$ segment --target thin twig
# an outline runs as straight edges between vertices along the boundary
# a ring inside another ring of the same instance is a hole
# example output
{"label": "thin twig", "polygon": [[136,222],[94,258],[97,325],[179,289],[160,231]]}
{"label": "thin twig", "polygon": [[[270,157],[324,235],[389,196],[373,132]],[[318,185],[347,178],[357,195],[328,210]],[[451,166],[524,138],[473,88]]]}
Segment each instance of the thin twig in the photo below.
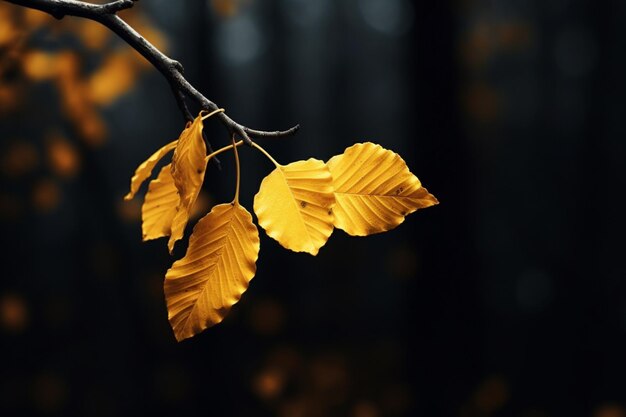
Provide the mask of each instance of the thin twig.
{"label": "thin twig", "polygon": [[[210,111],[217,110],[218,106],[202,94],[186,80],[183,74],[184,70],[181,64],[165,55],[136,31],[115,13],[132,7],[137,0],[118,0],[103,4],[93,4],[76,0],[3,0],[21,6],[39,10],[47,13],[58,19],[68,16],[77,16],[98,22],[110,29],[145,58],[166,78],[173,90],[175,98],[184,117],[188,119],[190,114],[185,102],[186,97],[193,99],[202,109]],[[246,144],[251,145],[251,137],[274,138],[292,135],[299,129],[298,125],[284,131],[262,131],[248,128],[234,121],[223,111],[216,116],[228,130],[232,134],[242,139]]]}
{"label": "thin twig", "polygon": [[182,115],[185,123],[193,121],[194,117],[188,107],[186,103],[184,94],[178,89],[176,85],[171,84],[172,91]]}

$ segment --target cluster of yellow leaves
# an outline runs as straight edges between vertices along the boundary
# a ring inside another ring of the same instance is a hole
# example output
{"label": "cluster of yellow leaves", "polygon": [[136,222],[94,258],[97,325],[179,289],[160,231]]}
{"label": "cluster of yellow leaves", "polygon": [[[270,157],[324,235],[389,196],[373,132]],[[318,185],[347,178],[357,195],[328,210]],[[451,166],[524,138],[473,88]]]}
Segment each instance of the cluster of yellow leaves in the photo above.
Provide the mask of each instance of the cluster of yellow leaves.
{"label": "cluster of yellow leaves", "polygon": [[274,161],[276,169],[264,179],[254,201],[254,209],[260,225],[265,229],[268,235],[278,241],[283,247],[299,252],[305,252],[315,255],[326,242],[336,227],[353,236],[365,236],[390,230],[404,221],[405,216],[421,208],[425,208],[438,203],[409,170],[406,164],[399,155],[376,144],[367,142],[354,145],[346,149],[343,154],[335,156],[326,163],[315,159],[299,161],[283,166]]}
{"label": "cluster of yellow leaves", "polygon": [[150,177],[155,166],[166,154],[173,150],[172,162],[164,166],[156,179],[151,181],[142,210],[142,216],[143,240],[150,240],[165,236],[170,236],[168,244],[171,253],[176,242],[182,238],[191,210],[202,185],[207,162],[206,147],[202,134],[203,125],[202,116],[198,116],[193,122],[188,123],[178,139],[164,146],[138,167],[135,174],[131,180],[131,189],[124,199],[131,199],[145,180]]}
{"label": "cluster of yellow leaves", "polygon": [[[170,253],[175,242],[182,238],[190,210],[202,185],[207,162],[211,157],[232,148],[237,160],[237,187],[234,200],[230,203],[217,205],[194,226],[185,256],[173,264],[166,274],[164,287],[170,322],[178,341],[188,338],[222,321],[229,310],[240,298],[254,275],[260,246],[258,232],[250,213],[239,204],[239,161],[236,147],[242,142],[225,147],[207,156],[202,134],[202,120],[210,115],[201,114],[181,132],[178,140],[167,144],[139,166],[131,180],[131,190],[125,199],[131,199],[163,156],[174,150],[171,164],[165,165],[150,183],[142,209],[143,235],[145,241],[168,235]],[[275,168],[262,182],[254,200],[254,209],[259,225],[263,227],[268,235],[287,249],[316,255],[337,227],[354,236],[365,236],[390,230],[402,223],[407,215],[419,209],[438,204],[436,198],[427,191],[399,155],[376,144],[367,142],[353,145],[327,162],[311,159],[281,165],[258,145],[252,144],[275,164]]]}

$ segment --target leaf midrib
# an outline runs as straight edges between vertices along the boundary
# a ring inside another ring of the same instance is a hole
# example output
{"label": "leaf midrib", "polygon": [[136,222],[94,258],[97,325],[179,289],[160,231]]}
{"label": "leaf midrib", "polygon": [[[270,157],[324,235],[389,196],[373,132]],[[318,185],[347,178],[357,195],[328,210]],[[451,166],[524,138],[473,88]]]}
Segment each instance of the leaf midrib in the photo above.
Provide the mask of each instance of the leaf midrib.
{"label": "leaf midrib", "polygon": [[410,196],[395,195],[379,194],[364,194],[353,192],[344,192],[334,191],[334,194],[348,195],[350,196],[355,195],[353,196],[370,197],[390,198],[397,199],[419,199],[418,197]]}
{"label": "leaf midrib", "polygon": [[294,194],[290,186],[282,166],[278,168],[278,169],[291,196],[291,200],[294,206],[297,213],[298,213],[298,217],[305,231],[308,238],[308,242],[311,247],[314,247],[313,241],[312,237],[304,220],[302,217],[300,208],[299,208]]}
{"label": "leaf midrib", "polygon": [[219,260],[213,266],[208,274],[207,278],[202,286],[202,289],[199,293],[194,302],[191,310],[188,315],[185,319],[183,326],[183,330],[188,330],[188,321],[195,311],[198,304],[198,300],[202,297],[207,289],[209,281],[217,267],[217,265],[222,257],[222,253],[226,244],[226,239],[231,233],[233,228],[232,226],[235,213],[236,206],[232,206],[230,210],[232,212],[228,221],[227,231],[220,240],[220,244],[216,258]]}

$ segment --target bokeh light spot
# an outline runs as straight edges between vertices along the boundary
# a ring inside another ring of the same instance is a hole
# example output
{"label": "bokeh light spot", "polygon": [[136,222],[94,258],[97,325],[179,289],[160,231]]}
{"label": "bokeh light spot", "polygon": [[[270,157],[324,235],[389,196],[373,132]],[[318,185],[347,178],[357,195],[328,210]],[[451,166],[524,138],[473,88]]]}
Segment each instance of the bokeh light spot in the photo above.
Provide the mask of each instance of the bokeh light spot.
{"label": "bokeh light spot", "polygon": [[281,393],[285,384],[285,377],[284,373],[277,369],[266,369],[254,378],[254,392],[261,398],[265,400],[270,400],[278,397]]}
{"label": "bokeh light spot", "polygon": [[215,14],[223,18],[229,18],[234,16],[238,13],[239,9],[239,0],[210,0],[210,4]]}
{"label": "bokeh light spot", "polygon": [[56,54],[37,50],[26,52],[22,59],[22,69],[25,75],[33,80],[40,81],[52,78],[57,74],[57,58]]}
{"label": "bokeh light spot", "polygon": [[626,410],[623,406],[616,404],[605,404],[598,407],[593,413],[593,417],[626,417]]}
{"label": "bokeh light spot", "polygon": [[33,27],[38,26],[42,26],[50,23],[50,16],[46,13],[38,10],[32,9],[26,9],[23,11],[23,15],[26,25]]}
{"label": "bokeh light spot", "polygon": [[69,141],[59,134],[52,134],[47,139],[47,155],[49,164],[55,173],[62,177],[74,177],[80,168],[80,157],[78,153]]}
{"label": "bokeh light spot", "polygon": [[142,207],[142,202],[138,199],[128,200],[124,200],[120,199],[117,203],[117,213],[120,218],[124,221],[130,223],[135,223],[141,221],[142,215],[141,211]]}
{"label": "bokeh light spot", "polygon": [[110,30],[109,30],[103,25],[94,21],[86,19],[74,19],[72,22],[78,35],[86,47],[93,50],[98,50],[104,47],[112,34]]}
{"label": "bokeh light spot", "polygon": [[86,85],[87,92],[90,99],[93,103],[104,106],[109,105],[132,88],[136,82],[138,76],[138,72],[135,67],[134,61],[130,59],[128,51],[124,49],[107,55],[99,69],[91,75]]}
{"label": "bokeh light spot", "polygon": [[18,106],[21,100],[22,96],[20,92],[20,88],[15,85],[4,85],[0,84],[0,116],[8,113]]}
{"label": "bokeh light spot", "polygon": [[302,399],[295,399],[289,401],[282,405],[279,415],[281,417],[307,417],[311,415],[311,410],[308,404]]}
{"label": "bokeh light spot", "polygon": [[498,36],[500,45],[506,49],[521,49],[530,45],[533,33],[533,29],[528,23],[520,22],[507,22],[498,26]]}
{"label": "bokeh light spot", "polygon": [[35,209],[42,213],[45,213],[51,211],[57,207],[61,200],[61,192],[58,185],[53,180],[47,179],[42,179],[33,187],[32,194],[32,201]]}
{"label": "bokeh light spot", "polygon": [[376,406],[370,402],[366,401],[362,401],[357,403],[354,407],[352,411],[352,417],[378,417],[380,414]]}
{"label": "bokeh light spot", "polygon": [[16,294],[5,294],[0,299],[0,319],[2,328],[11,332],[19,332],[25,329],[28,325],[29,319],[28,309],[26,303],[22,297]]}
{"label": "bokeh light spot", "polygon": [[221,23],[216,37],[217,41],[218,51],[228,64],[235,65],[240,65],[248,63],[258,57],[262,51],[263,43],[263,35],[255,20],[249,15],[240,15]]}

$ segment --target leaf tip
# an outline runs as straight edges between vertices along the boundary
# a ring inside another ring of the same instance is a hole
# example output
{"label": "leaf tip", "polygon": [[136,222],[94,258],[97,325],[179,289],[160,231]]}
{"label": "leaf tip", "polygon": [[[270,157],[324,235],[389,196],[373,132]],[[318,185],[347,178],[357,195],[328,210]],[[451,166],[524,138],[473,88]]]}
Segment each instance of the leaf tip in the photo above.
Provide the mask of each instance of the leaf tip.
{"label": "leaf tip", "polygon": [[168,251],[171,256],[173,253],[174,248],[176,240],[173,240],[172,236],[170,236],[170,240],[168,242]]}
{"label": "leaf tip", "polygon": [[174,335],[177,343],[180,343],[187,339],[191,338],[194,335],[183,334],[173,329]]}
{"label": "leaf tip", "polygon": [[422,187],[424,191],[426,194],[424,198],[424,200],[427,200],[430,204],[427,206],[426,207],[437,205],[440,203],[439,201],[433,194],[429,193],[427,189],[423,187]]}

